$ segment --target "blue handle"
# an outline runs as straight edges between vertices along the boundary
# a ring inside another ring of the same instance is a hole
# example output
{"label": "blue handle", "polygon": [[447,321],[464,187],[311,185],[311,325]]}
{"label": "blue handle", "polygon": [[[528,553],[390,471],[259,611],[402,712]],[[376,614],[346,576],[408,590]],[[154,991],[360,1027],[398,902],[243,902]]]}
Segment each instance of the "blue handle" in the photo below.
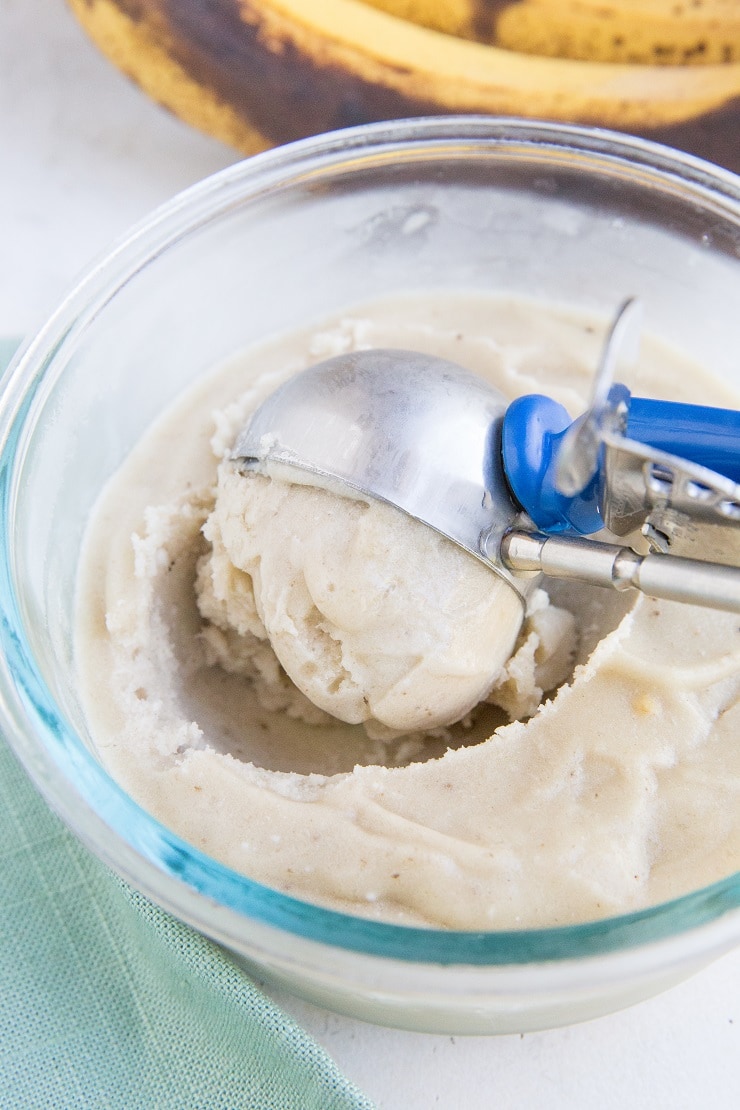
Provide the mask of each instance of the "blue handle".
{"label": "blue handle", "polygon": [[627,437],[688,460],[727,477],[736,483],[740,482],[740,412],[696,405],[661,401],[645,398],[632,397],[629,406],[626,430]]}
{"label": "blue handle", "polygon": [[550,533],[573,531],[583,534],[590,534],[602,529],[601,507],[603,495],[601,474],[597,473],[586,489],[574,497],[561,494],[554,480],[560,443],[572,423],[570,415],[562,405],[543,395],[532,394],[521,397],[512,402],[505,413],[502,430],[501,451],[505,475],[514,498],[527,513],[540,531]]}
{"label": "blue handle", "polygon": [[[543,395],[528,395],[513,401],[505,415],[502,433],[502,454],[504,469],[512,494],[540,530],[547,533],[569,531],[590,534],[603,527],[602,512],[607,494],[601,468],[582,492],[574,496],[563,495],[555,481],[559,446],[572,422],[564,406]],[[630,397],[624,387],[618,387],[629,405],[625,433],[629,438],[702,466],[740,484],[740,412],[687,404]]]}

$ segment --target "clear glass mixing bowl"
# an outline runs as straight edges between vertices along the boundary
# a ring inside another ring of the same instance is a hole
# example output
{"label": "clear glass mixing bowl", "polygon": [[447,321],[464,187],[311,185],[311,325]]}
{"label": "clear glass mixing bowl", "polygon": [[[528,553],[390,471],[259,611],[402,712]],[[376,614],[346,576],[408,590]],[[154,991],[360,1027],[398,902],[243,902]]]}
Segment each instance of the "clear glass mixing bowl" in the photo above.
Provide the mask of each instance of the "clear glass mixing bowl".
{"label": "clear glass mixing bowl", "polygon": [[609,314],[625,292],[643,298],[647,326],[740,387],[740,181],[723,170],[646,142],[597,130],[479,117],[431,119],[368,126],[300,142],[236,165],[175,198],[138,227],[92,269],[16,359],[3,381],[0,416],[2,518],[0,568],[2,598],[1,727],[48,802],[91,850],[148,896],[296,993],[342,1012],[411,1029],[454,1032],[524,1031],[593,1017],[655,993],[740,941],[740,875],[650,910],[579,926],[518,932],[445,932],[371,922],[305,904],[237,875],[170,833],[122,792],[99,764],[76,689],[73,644],[75,578],[83,529],[100,489],[147,426],[191,382],[236,349],[392,290],[475,289],[549,298]]}

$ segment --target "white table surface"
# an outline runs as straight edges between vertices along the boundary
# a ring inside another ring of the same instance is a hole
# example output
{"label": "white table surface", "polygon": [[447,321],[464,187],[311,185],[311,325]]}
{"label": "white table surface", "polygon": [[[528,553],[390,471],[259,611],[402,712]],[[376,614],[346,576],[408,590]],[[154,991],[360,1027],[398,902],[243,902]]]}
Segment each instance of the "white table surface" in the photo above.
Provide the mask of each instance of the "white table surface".
{"label": "white table surface", "polygon": [[[38,325],[83,268],[133,222],[184,187],[235,160],[234,152],[186,128],[151,102],[105,61],[83,35],[62,0],[0,0],[0,250],[0,336],[23,333]],[[461,1038],[402,1033],[337,1016],[273,991],[273,996],[328,1050],[340,1067],[384,1110],[551,1108],[705,1108],[735,1110],[740,1106],[740,952],[735,952],[666,994],[621,1013],[575,1027],[527,1036]]]}

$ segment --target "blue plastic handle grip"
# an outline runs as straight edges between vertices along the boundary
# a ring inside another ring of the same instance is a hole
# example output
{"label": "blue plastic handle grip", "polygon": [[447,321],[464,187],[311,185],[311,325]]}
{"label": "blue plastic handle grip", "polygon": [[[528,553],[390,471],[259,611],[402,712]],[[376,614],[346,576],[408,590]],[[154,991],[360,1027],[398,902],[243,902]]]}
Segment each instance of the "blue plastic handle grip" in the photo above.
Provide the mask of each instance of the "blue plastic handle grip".
{"label": "blue plastic handle grip", "polygon": [[[603,470],[599,468],[584,490],[573,497],[560,492],[555,481],[558,453],[571,420],[563,406],[543,395],[526,395],[511,403],[504,418],[501,447],[504,469],[512,494],[542,532],[553,533],[568,531],[590,534],[601,529],[605,495]],[[629,405],[625,433],[627,437],[707,468],[740,483],[740,412],[695,405],[631,397],[623,390]]]}
{"label": "blue plastic handle grip", "polygon": [[586,489],[574,497],[561,494],[555,482],[555,472],[560,444],[571,423],[571,416],[562,405],[545,395],[529,394],[514,400],[506,411],[502,429],[501,452],[505,475],[514,498],[541,531],[551,533],[574,531],[589,535],[602,527],[601,511],[602,485],[601,474],[597,473]]}
{"label": "blue plastic handle grip", "polygon": [[662,401],[645,398],[631,397],[626,428],[627,437],[688,460],[725,476],[736,482],[740,482],[740,412],[696,405]]}

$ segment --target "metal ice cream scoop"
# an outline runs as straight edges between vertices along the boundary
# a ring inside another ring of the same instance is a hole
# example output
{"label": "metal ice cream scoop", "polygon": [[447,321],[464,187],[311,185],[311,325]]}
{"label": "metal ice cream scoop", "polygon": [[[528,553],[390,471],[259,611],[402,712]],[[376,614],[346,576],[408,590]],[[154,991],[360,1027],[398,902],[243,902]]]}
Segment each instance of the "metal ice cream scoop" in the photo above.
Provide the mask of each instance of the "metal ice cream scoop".
{"label": "metal ice cream scoop", "polygon": [[[732,536],[740,526],[740,422],[739,412],[631,397],[625,386],[610,384],[615,363],[634,337],[638,312],[636,301],[624,303],[607,338],[589,410],[575,421],[549,397],[527,396],[510,404],[496,388],[454,363],[414,351],[383,349],[355,351],[327,360],[291,378],[257,409],[236,441],[233,457],[244,470],[268,471],[273,463],[296,468],[394,506],[445,535],[506,579],[524,598],[541,574],[619,589],[633,587],[654,596],[740,612],[740,567],[703,558],[733,547]],[[649,554],[587,537],[605,527],[620,536],[641,528],[652,549]],[[701,558],[671,554],[676,545]]]}

